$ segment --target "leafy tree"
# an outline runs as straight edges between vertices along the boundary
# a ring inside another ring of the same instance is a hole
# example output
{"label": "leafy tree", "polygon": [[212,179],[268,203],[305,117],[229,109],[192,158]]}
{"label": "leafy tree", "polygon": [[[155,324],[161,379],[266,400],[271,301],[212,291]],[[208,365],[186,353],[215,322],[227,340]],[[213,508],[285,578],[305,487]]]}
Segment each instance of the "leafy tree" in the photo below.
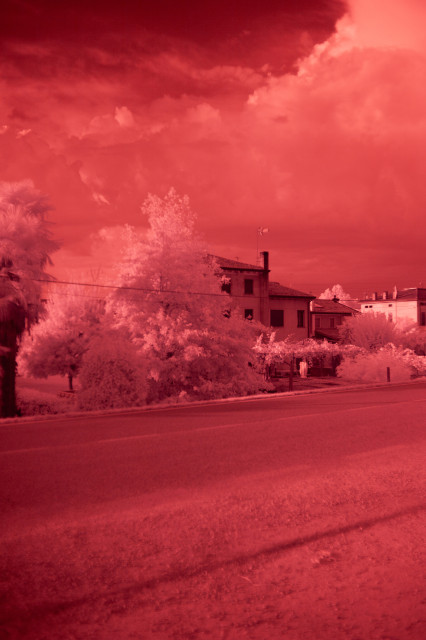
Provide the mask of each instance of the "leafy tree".
{"label": "leafy tree", "polygon": [[331,288],[327,288],[324,292],[320,294],[319,299],[330,299],[336,298],[341,301],[346,300],[350,300],[352,299],[351,295],[345,292],[340,284],[335,284]]}
{"label": "leafy tree", "polygon": [[33,327],[32,332],[23,339],[18,358],[19,370],[25,375],[37,377],[47,377],[51,375],[68,376],[69,390],[73,391],[73,380],[79,373],[83,356],[87,350],[92,339],[101,330],[101,322],[104,312],[104,301],[93,296],[94,292],[89,292],[84,289],[71,288],[67,292],[55,296],[47,303],[45,318]]}
{"label": "leafy tree", "polygon": [[411,377],[425,375],[426,373],[426,360],[425,356],[417,356],[412,350],[394,346],[393,344],[388,344],[373,352],[369,351],[364,351],[360,352],[353,357],[349,357],[344,359],[337,369],[337,375],[342,378],[350,381],[367,382],[387,382],[387,370],[389,369],[390,377],[391,381],[396,382],[408,381]]}
{"label": "leafy tree", "polygon": [[36,190],[32,182],[28,180],[16,183],[0,183],[0,346],[2,347],[0,359],[1,369],[1,417],[16,415],[16,405],[15,382],[18,341],[24,330],[37,320],[40,310],[41,279],[48,279],[45,268],[50,262],[50,254],[58,248],[58,244],[52,239],[49,225],[46,219],[46,214],[50,209],[47,199]]}
{"label": "leafy tree", "polygon": [[400,333],[400,344],[404,347],[413,350],[416,354],[426,356],[426,327],[420,326],[415,322],[408,320],[399,321],[396,326]]}
{"label": "leafy tree", "polygon": [[118,277],[121,286],[108,301],[108,317],[115,330],[128,331],[130,339],[143,359],[149,362],[150,391],[149,400],[156,401],[168,398],[204,398],[246,394],[257,390],[264,384],[261,376],[249,363],[254,360],[252,349],[256,326],[242,318],[241,312],[234,309],[227,294],[220,291],[220,272],[213,259],[209,258],[207,248],[195,232],[195,215],[192,211],[187,197],[180,198],[172,189],[163,199],[156,196],[149,196],[142,207],[142,213],[148,217],[149,229],[145,234],[137,233],[134,229],[128,228],[128,243],[119,266]]}
{"label": "leafy tree", "polygon": [[398,346],[401,342],[401,336],[399,331],[395,325],[389,321],[385,314],[379,313],[363,313],[346,318],[339,328],[340,339],[343,344],[351,344],[369,351],[376,351],[390,343]]}
{"label": "leafy tree", "polygon": [[93,338],[89,350],[83,355],[80,377],[81,390],[78,395],[78,405],[80,409],[89,410],[108,409],[143,405],[146,401],[148,385],[146,365],[135,351],[134,347],[122,332],[110,332]]}

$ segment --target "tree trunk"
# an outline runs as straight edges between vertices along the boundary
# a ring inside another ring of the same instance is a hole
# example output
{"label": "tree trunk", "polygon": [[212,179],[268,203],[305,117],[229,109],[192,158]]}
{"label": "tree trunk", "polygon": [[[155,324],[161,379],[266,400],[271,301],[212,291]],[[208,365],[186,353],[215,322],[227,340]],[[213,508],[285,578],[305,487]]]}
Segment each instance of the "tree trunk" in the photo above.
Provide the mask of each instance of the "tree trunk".
{"label": "tree trunk", "polygon": [[16,342],[15,345],[1,345],[10,348],[10,352],[0,357],[1,374],[0,414],[1,418],[17,416],[16,395],[15,385],[16,381]]}
{"label": "tree trunk", "polygon": [[16,357],[18,349],[17,342],[18,336],[22,334],[25,326],[25,312],[19,305],[9,300],[3,298],[1,308],[3,321],[0,322],[0,346],[7,350],[0,355],[0,374],[1,378],[0,385],[1,392],[0,401],[0,417],[12,417],[17,415],[16,394],[15,384],[16,382]]}
{"label": "tree trunk", "polygon": [[68,374],[68,387],[70,392],[73,392],[73,378],[72,374]]}

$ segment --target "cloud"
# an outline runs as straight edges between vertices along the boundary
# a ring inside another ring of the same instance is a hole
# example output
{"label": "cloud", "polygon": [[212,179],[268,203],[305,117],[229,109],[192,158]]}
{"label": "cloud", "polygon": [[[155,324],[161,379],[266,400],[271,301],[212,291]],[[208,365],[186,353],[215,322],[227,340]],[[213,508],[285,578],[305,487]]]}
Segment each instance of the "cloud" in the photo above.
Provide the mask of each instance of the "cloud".
{"label": "cloud", "polygon": [[426,33],[424,28],[426,17],[426,7],[423,0],[397,0],[390,2],[386,0],[349,0],[350,12],[353,22],[356,26],[357,43],[362,47],[385,48],[397,48],[426,53]]}
{"label": "cloud", "polygon": [[[30,47],[16,44],[8,59],[0,92],[2,179],[33,178],[38,188],[47,191],[56,205],[55,219],[61,234],[80,255],[90,252],[91,235],[103,226],[114,229],[124,222],[144,226],[139,209],[148,192],[164,195],[171,186],[189,195],[207,240],[221,252],[248,261],[255,261],[257,227],[271,228],[262,248],[270,249],[274,278],[310,291],[322,273],[318,293],[338,280],[348,290],[347,281],[376,286],[375,277],[392,280],[382,286],[415,284],[424,269],[424,216],[426,189],[423,172],[426,143],[426,61],[422,28],[425,10],[420,1],[351,0],[348,14],[337,22],[335,31],[323,42],[316,44],[308,33],[293,54],[297,58],[301,51],[308,51],[291,70],[282,26],[267,25],[273,41],[282,43],[284,64],[249,66],[243,57],[234,63],[211,63],[199,44],[163,39],[155,46],[153,40],[122,42],[113,49],[97,42],[77,50],[50,43]],[[262,42],[254,33],[238,38],[238,47],[243,40]],[[16,136],[28,129],[32,135]]]}

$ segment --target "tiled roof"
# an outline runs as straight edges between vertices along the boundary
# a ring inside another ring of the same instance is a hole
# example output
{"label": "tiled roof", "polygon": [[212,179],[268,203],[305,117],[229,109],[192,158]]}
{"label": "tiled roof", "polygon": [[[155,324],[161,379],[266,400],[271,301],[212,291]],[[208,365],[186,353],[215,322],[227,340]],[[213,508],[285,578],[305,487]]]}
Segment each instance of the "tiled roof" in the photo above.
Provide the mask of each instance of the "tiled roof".
{"label": "tiled roof", "polygon": [[228,269],[258,271],[262,271],[264,270],[262,266],[245,263],[230,259],[217,256],[210,256],[215,259],[218,264],[221,268]]}
{"label": "tiled roof", "polygon": [[284,286],[279,283],[275,282],[269,282],[269,296],[288,297],[301,297],[305,298],[314,299],[316,296],[309,294]]}
{"label": "tiled roof", "polygon": [[396,299],[415,300],[419,300],[426,301],[426,288],[406,288],[408,289],[397,290],[397,295]]}
{"label": "tiled roof", "polygon": [[426,301],[426,288],[417,288],[413,288],[397,289],[396,294],[396,298],[393,296],[395,295],[393,291],[388,292],[388,297],[384,300],[380,291],[377,295],[377,299],[373,301],[372,297],[362,300],[362,302],[382,302],[388,300],[393,300],[422,301]]}
{"label": "tiled roof", "polygon": [[315,299],[312,304],[312,313],[324,313],[347,314],[353,314],[355,310],[347,306],[338,302],[334,302],[333,300],[325,299]]}
{"label": "tiled roof", "polygon": [[315,329],[315,338],[320,339],[325,339],[331,342],[338,342],[339,340],[339,330],[336,328],[321,329],[323,328],[319,329]]}

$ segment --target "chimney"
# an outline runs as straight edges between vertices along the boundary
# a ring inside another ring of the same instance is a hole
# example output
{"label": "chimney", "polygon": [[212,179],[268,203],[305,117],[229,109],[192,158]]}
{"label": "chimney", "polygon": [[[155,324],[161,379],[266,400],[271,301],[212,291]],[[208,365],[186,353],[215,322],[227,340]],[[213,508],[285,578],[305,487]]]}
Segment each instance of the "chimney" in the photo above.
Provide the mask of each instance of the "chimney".
{"label": "chimney", "polygon": [[377,300],[377,292],[373,292],[372,295],[372,300]]}
{"label": "chimney", "polygon": [[264,267],[263,267],[265,271],[269,271],[269,253],[268,251],[264,251],[260,253],[263,255]]}
{"label": "chimney", "polygon": [[393,291],[393,299],[396,300],[398,295],[398,290],[395,284]]}
{"label": "chimney", "polygon": [[333,302],[338,303],[340,299],[335,295],[334,296],[332,299]]}
{"label": "chimney", "polygon": [[382,298],[383,300],[387,300],[388,298],[388,293],[389,292],[385,291],[382,294]]}

